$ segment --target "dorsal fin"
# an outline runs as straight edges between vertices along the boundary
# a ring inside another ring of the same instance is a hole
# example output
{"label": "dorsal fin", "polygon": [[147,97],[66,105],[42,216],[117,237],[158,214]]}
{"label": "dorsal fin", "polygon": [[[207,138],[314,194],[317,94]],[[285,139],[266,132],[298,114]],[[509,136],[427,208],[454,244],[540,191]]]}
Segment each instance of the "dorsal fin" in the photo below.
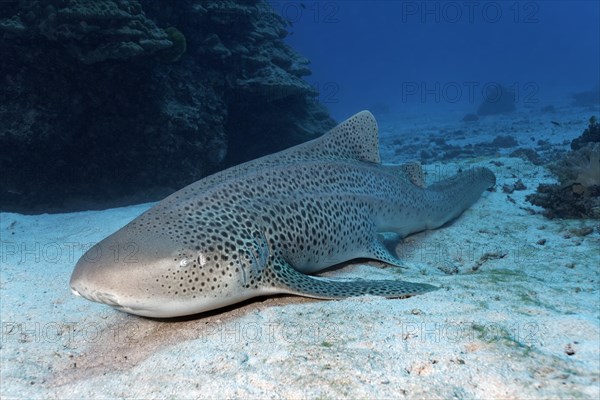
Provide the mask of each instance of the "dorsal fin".
{"label": "dorsal fin", "polygon": [[374,163],[380,163],[378,140],[378,130],[377,123],[373,115],[368,111],[361,111],[341,123],[320,137],[315,139],[268,156],[270,162],[289,162],[323,160],[356,160]]}
{"label": "dorsal fin", "polygon": [[358,160],[376,163],[380,163],[380,159],[378,141],[378,128],[376,120],[371,112],[364,110],[347,119],[332,129],[316,141],[322,143],[314,143],[319,147],[326,147],[326,150],[341,158]]}

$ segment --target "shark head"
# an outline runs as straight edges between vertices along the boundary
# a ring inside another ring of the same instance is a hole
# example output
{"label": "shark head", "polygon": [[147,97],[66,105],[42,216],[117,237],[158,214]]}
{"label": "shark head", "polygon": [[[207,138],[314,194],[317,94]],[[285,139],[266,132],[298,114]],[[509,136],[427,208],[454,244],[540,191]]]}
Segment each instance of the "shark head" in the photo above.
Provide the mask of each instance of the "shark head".
{"label": "shark head", "polygon": [[254,239],[236,243],[222,237],[213,227],[205,226],[201,232],[186,222],[187,217],[167,218],[172,214],[160,207],[149,210],[126,226],[90,248],[78,261],[72,274],[70,284],[73,293],[95,302],[106,304],[122,311],[142,316],[160,318],[194,314],[225,306],[252,297],[253,272],[264,266],[268,257]]}

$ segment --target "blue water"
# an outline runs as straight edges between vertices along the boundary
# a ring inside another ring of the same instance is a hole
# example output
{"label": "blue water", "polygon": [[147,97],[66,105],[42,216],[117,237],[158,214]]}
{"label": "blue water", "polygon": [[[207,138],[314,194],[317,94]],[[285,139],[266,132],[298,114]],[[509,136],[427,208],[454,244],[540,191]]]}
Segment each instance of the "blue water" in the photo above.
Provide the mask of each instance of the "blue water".
{"label": "blue water", "polygon": [[407,111],[418,109],[476,108],[487,90],[501,84],[516,92],[518,103],[539,102],[591,89],[600,82],[599,48],[600,44],[600,10],[598,1],[426,1],[271,1],[274,10],[290,22],[288,42],[301,54],[311,60],[312,75],[306,79],[321,91],[319,98],[339,121],[361,109],[372,108],[376,111]]}

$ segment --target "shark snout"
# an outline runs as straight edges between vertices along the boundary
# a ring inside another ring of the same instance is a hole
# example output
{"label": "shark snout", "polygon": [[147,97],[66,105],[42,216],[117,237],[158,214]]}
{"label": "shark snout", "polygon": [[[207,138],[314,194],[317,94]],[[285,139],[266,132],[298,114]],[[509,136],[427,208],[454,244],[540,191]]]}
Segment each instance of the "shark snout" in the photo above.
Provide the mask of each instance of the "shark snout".
{"label": "shark snout", "polygon": [[95,302],[105,304],[126,312],[146,316],[161,316],[161,309],[170,306],[164,295],[164,283],[161,287],[163,277],[173,265],[172,244],[167,240],[158,241],[154,238],[129,229],[123,228],[98,243],[88,250],[77,262],[70,280],[70,287],[73,294]]}
{"label": "shark snout", "polygon": [[108,248],[101,243],[99,243],[86,252],[78,261],[72,274],[70,281],[70,286],[73,294],[80,296],[92,301],[114,306],[119,306],[118,285],[118,274],[112,273],[115,268],[114,264],[107,255],[101,256]]}

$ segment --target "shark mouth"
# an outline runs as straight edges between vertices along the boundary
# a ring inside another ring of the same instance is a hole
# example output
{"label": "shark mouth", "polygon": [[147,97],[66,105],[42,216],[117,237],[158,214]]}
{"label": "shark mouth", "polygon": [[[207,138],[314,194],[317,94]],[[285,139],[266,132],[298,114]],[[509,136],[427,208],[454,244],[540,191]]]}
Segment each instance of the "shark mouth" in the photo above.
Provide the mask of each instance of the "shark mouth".
{"label": "shark mouth", "polygon": [[115,309],[124,312],[137,315],[149,317],[154,317],[158,315],[155,309],[151,307],[131,306],[124,305],[118,301],[116,296],[105,292],[95,291],[83,294],[74,289],[71,289],[72,293],[77,296],[82,297],[88,300],[113,307]]}
{"label": "shark mouth", "polygon": [[88,292],[83,294],[74,289],[71,289],[72,293],[77,296],[83,297],[91,301],[97,302],[115,307],[119,307],[120,303],[117,301],[117,297],[111,294],[103,292],[97,291]]}

